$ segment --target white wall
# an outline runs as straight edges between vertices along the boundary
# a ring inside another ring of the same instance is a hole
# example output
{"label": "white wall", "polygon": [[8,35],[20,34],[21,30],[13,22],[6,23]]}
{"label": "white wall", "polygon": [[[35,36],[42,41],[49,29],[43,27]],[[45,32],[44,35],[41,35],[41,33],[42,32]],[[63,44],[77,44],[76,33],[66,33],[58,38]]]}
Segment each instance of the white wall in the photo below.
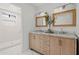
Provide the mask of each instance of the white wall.
{"label": "white wall", "polygon": [[44,4],[40,3],[43,5],[39,6],[39,8],[40,10],[38,11],[47,11],[49,15],[51,15],[53,11],[53,9],[57,8],[59,6],[65,5],[65,3],[42,3]]}
{"label": "white wall", "polygon": [[[0,45],[1,45],[0,48],[5,48],[13,45],[19,43],[23,44],[21,43],[22,42],[22,28],[21,27],[22,24],[21,24],[21,9],[11,4],[8,4],[8,3],[3,3],[2,4],[0,3],[0,14],[1,14],[1,12],[7,12],[9,14],[9,13],[13,13],[14,15],[16,15],[16,19],[14,19],[15,20],[15,22],[10,22],[10,21],[4,21],[4,19],[3,19],[0,17]],[[13,18],[8,18],[8,20],[12,20]],[[13,43],[11,43],[12,41]],[[5,18],[5,17],[2,17]],[[16,43],[13,42],[16,42]],[[7,19],[7,18],[5,20]],[[1,16],[1,15],[0,15]],[[21,49],[21,48],[20,48]]]}
{"label": "white wall", "polygon": [[77,5],[77,13],[76,11],[77,15],[77,24],[76,29],[78,34],[79,32],[79,3],[75,5]]}
{"label": "white wall", "polygon": [[34,30],[35,22],[34,24],[35,20],[34,15],[35,14],[35,10],[31,5],[27,4],[21,4],[23,3],[19,4],[14,4],[17,6],[21,7],[22,11],[22,21],[23,33],[23,37],[24,49],[30,48],[29,47],[29,32],[33,30]]}

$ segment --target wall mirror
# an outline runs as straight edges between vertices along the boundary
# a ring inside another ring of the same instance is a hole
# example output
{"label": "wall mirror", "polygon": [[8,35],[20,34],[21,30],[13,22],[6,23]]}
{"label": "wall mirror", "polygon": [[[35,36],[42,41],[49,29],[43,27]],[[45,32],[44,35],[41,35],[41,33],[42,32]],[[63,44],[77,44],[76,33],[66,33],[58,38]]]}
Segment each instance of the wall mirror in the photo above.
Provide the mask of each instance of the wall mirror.
{"label": "wall mirror", "polygon": [[53,15],[54,21],[53,26],[76,26],[76,9],[72,9],[72,10],[63,11],[63,12],[54,13]]}
{"label": "wall mirror", "polygon": [[47,24],[48,16],[40,16],[36,17],[36,27],[47,27]]}

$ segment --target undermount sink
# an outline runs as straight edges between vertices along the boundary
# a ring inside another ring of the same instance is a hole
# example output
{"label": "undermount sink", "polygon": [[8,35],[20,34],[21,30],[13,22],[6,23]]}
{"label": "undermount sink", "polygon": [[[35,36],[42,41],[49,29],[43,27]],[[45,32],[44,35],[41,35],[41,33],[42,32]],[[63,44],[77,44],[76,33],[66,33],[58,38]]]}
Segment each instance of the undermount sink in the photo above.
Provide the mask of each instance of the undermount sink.
{"label": "undermount sink", "polygon": [[52,33],[52,34],[56,32],[52,31],[45,31],[45,33]]}
{"label": "undermount sink", "polygon": [[68,34],[68,32],[66,32],[62,31],[64,32],[59,32],[59,34]]}
{"label": "undermount sink", "polygon": [[67,32],[62,31],[64,32],[54,31],[47,31],[44,33],[48,33],[57,34],[67,34]]}

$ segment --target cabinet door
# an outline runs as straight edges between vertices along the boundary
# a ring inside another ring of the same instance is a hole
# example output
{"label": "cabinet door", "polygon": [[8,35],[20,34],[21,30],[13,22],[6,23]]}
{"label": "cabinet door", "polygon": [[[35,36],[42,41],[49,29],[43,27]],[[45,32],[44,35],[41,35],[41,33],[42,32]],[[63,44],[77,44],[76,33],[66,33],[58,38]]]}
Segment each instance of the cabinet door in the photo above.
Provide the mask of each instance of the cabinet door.
{"label": "cabinet door", "polygon": [[34,49],[39,52],[40,52],[40,34],[36,34],[35,36],[34,45],[35,43],[35,48]]}
{"label": "cabinet door", "polygon": [[35,39],[35,34],[31,33],[29,33],[29,47],[33,49],[35,48],[35,41],[34,43]]}
{"label": "cabinet door", "polygon": [[61,53],[61,45],[60,42],[61,44],[60,38],[56,37],[50,36],[50,55],[60,55]]}
{"label": "cabinet door", "polygon": [[76,54],[76,40],[74,39],[64,38],[60,38],[62,39],[61,46],[62,44],[61,54],[64,55],[72,55]]}
{"label": "cabinet door", "polygon": [[49,41],[49,36],[47,35],[41,35],[41,51],[39,51],[43,54],[48,55],[49,53],[49,44],[50,46]]}

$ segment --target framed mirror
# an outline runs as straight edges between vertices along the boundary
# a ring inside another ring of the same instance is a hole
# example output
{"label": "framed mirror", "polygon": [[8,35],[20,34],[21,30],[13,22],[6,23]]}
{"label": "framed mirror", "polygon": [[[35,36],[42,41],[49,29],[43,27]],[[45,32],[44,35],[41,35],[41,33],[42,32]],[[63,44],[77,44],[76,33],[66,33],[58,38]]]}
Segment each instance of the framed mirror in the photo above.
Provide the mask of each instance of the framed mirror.
{"label": "framed mirror", "polygon": [[53,15],[54,21],[53,26],[76,26],[76,9],[71,9],[73,10],[62,11],[64,12],[54,13]]}
{"label": "framed mirror", "polygon": [[36,25],[35,23],[36,27],[47,27],[47,24],[48,16],[38,16],[40,17],[36,17]]}

